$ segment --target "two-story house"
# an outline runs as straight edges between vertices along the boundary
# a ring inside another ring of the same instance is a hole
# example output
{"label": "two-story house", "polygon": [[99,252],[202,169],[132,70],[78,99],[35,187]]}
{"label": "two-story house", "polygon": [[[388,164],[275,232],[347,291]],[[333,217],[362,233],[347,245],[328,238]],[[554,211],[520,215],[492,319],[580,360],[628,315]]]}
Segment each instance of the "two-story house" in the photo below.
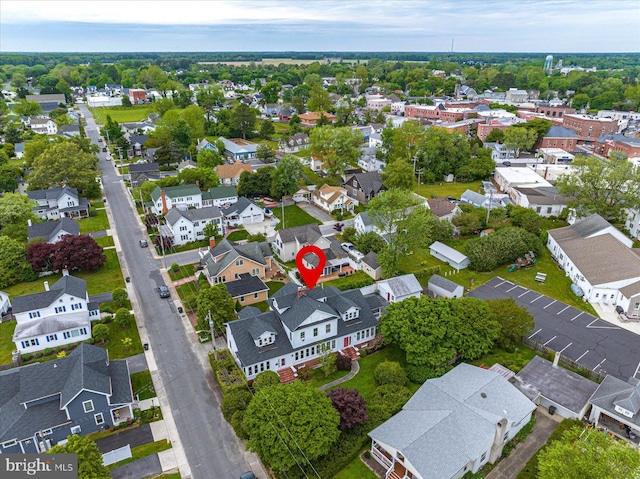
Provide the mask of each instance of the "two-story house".
{"label": "two-story house", "polygon": [[170,209],[175,208],[182,210],[186,210],[191,207],[198,208],[202,208],[202,193],[197,185],[191,184],[178,186],[162,188],[157,187],[152,191],[151,196],[153,205],[151,209],[154,214],[159,215],[167,213]]}
{"label": "two-story house", "polygon": [[285,153],[294,153],[299,151],[309,146],[309,136],[304,133],[297,133],[285,139],[281,139],[279,142],[279,149]]}
{"label": "two-story house", "polygon": [[359,202],[355,199],[349,197],[345,188],[324,184],[318,189],[312,192],[312,198],[313,204],[327,212],[330,213],[336,210],[340,210],[344,212],[353,212],[354,208]]}
{"label": "two-story house", "polygon": [[261,279],[266,279],[266,272],[272,269],[272,252],[267,242],[251,242],[241,245],[225,239],[202,255],[201,262],[206,277],[210,284],[223,283],[239,280],[242,274],[247,273],[253,276],[257,276]]}
{"label": "two-story house", "polygon": [[202,194],[202,207],[212,206],[216,206],[220,208],[225,208],[238,201],[238,195],[235,186],[217,186],[219,187],[211,188]]}
{"label": "two-story house", "polygon": [[264,210],[245,197],[240,197],[238,200],[222,210],[226,224],[229,226],[236,226],[264,222]]}
{"label": "two-story house", "polygon": [[365,204],[381,192],[387,189],[383,184],[379,171],[371,171],[364,173],[356,173],[348,176],[342,186],[346,189],[349,196],[356,199],[359,202]]}
{"label": "two-story house", "polygon": [[66,217],[75,218],[83,218],[89,216],[89,205],[86,198],[80,198],[76,188],[72,188],[65,185],[63,187],[40,190],[29,191],[26,195],[37,203],[33,210],[36,215],[40,218],[53,220]]}
{"label": "two-story house", "polygon": [[132,187],[137,187],[146,181],[160,179],[159,163],[151,163],[129,164],[129,171],[130,181]]}
{"label": "two-story house", "polygon": [[215,206],[211,206],[198,209],[182,210],[175,208],[170,209],[165,216],[165,224],[160,226],[162,236],[172,238],[173,244],[177,246],[196,241],[205,240],[203,231],[207,224],[211,224],[215,225],[219,234],[224,236],[226,229],[223,219],[223,215],[219,208]]}
{"label": "two-story house", "polygon": [[[293,378],[298,367],[321,356],[327,351],[338,351],[361,346],[374,338],[378,321],[366,297],[358,290],[341,291],[333,287],[299,291],[295,283],[288,283],[270,298],[270,311],[263,313],[252,307],[243,309],[239,315],[241,319],[225,324],[228,348],[249,381],[264,370],[274,370],[284,377]],[[344,352],[348,355],[356,354],[353,350]]]}
{"label": "two-story house", "polygon": [[221,136],[218,140],[224,144],[225,149],[224,154],[236,161],[241,161],[255,158],[258,144],[238,138],[228,139]]}
{"label": "two-story house", "polygon": [[52,120],[48,118],[31,118],[28,120],[28,124],[32,130],[36,133],[49,135],[53,135],[57,134],[58,130],[56,123]]}
{"label": "two-story house", "polygon": [[239,182],[241,174],[246,171],[250,173],[253,171],[251,165],[239,162],[234,162],[236,163],[216,166],[215,171],[223,186],[237,186]]}
{"label": "two-story house", "polygon": [[56,444],[64,444],[70,435],[86,435],[114,426],[133,418],[133,395],[129,377],[129,369],[126,360],[110,360],[106,349],[82,343],[68,356],[0,372],[0,454],[45,452]]}
{"label": "two-story house", "polygon": [[65,235],[69,235],[78,236],[80,233],[79,223],[68,218],[62,218],[61,220],[49,221],[36,224],[31,224],[31,220],[28,220],[27,235],[28,242],[40,241],[52,244],[56,243]]}
{"label": "two-story house", "polygon": [[30,353],[89,339],[92,335],[90,321],[99,319],[99,305],[89,301],[86,285],[86,281],[69,275],[65,270],[62,277],[50,287],[47,281],[43,282],[45,291],[17,297],[13,299],[13,314],[17,322],[13,337],[17,350],[21,353]]}

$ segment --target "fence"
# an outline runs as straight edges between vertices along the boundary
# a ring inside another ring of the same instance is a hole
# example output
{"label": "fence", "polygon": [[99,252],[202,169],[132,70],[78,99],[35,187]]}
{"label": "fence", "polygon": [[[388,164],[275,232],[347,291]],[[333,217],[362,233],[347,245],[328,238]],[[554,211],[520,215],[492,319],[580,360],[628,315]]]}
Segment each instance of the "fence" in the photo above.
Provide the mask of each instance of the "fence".
{"label": "fence", "polygon": [[558,353],[552,349],[545,346],[531,339],[524,337],[522,343],[540,353],[551,356],[549,359],[553,362],[553,355],[560,354],[558,363],[579,373],[584,372],[590,379],[600,383],[605,377],[607,373],[592,370],[581,364],[569,358]]}
{"label": "fence", "polygon": [[103,454],[103,465],[107,466],[132,457],[131,449],[129,443],[126,446],[113,450]]}

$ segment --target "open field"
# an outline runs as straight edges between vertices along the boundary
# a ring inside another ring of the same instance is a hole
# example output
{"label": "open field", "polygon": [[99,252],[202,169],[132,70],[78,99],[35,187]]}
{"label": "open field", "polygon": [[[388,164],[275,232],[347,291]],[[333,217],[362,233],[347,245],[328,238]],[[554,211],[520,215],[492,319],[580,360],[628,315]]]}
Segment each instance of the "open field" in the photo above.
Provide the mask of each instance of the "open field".
{"label": "open field", "polygon": [[[318,224],[322,224],[321,222],[310,215],[296,205],[291,205],[284,208],[285,227],[287,228],[304,225],[315,223]],[[283,229],[282,214],[282,208],[276,206],[272,211],[275,216],[281,220],[276,227],[277,230]]]}
{"label": "open field", "polygon": [[152,105],[148,104],[142,105],[134,105],[130,107],[118,106],[99,108],[91,108],[91,111],[97,123],[105,124],[107,115],[111,116],[112,120],[120,123],[127,122],[134,122],[141,121],[147,118],[148,114],[154,111]]}
{"label": "open field", "polygon": [[468,189],[474,192],[478,192],[482,185],[480,180],[467,183],[453,182],[452,183],[442,182],[434,184],[423,184],[419,185],[415,182],[413,191],[426,198],[446,196],[454,197],[459,199],[462,194]]}

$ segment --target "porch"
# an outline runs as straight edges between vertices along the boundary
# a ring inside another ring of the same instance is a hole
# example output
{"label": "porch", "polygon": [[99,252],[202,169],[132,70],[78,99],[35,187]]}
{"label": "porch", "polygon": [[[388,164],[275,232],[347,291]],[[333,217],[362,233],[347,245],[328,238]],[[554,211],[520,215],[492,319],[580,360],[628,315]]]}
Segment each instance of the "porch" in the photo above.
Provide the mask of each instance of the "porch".
{"label": "porch", "polygon": [[626,424],[604,413],[601,413],[597,423],[597,429],[631,443],[637,446],[640,445],[640,430],[636,429],[638,426]]}
{"label": "porch", "polygon": [[373,441],[371,451],[371,455],[379,464],[383,466],[386,472],[381,477],[385,479],[409,479],[413,478],[412,473],[400,462],[396,460],[386,451]]}
{"label": "porch", "polygon": [[114,426],[127,421],[133,419],[133,413],[130,406],[122,406],[122,407],[112,410],[111,413]]}
{"label": "porch", "polygon": [[356,270],[350,266],[342,266],[339,268],[334,269],[328,274],[324,275],[319,278],[318,283],[321,283],[327,281],[333,280],[342,277],[350,275],[356,272]]}

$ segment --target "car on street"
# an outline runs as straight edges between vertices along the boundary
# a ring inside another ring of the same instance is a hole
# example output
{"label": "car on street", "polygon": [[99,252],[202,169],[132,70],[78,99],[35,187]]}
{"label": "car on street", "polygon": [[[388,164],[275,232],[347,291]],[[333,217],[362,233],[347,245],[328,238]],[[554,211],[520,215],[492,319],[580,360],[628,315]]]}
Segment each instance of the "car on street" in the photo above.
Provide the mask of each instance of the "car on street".
{"label": "car on street", "polygon": [[159,294],[161,298],[167,298],[171,295],[170,294],[168,287],[164,285],[163,285],[159,287]]}
{"label": "car on street", "polygon": [[512,165],[510,161],[504,161],[501,163],[505,166],[510,167]]}
{"label": "car on street", "polygon": [[107,152],[107,148],[105,147],[103,147],[102,150],[102,152]]}
{"label": "car on street", "polygon": [[348,242],[344,242],[340,244],[342,245],[341,246],[344,251],[348,252],[354,249],[354,245],[352,243]]}
{"label": "car on street", "polygon": [[248,472],[243,473],[240,475],[240,479],[257,479],[253,472],[251,471],[246,471]]}
{"label": "car on street", "polygon": [[139,240],[139,242],[140,248],[144,248],[148,247],[148,243],[147,240],[143,239]]}

